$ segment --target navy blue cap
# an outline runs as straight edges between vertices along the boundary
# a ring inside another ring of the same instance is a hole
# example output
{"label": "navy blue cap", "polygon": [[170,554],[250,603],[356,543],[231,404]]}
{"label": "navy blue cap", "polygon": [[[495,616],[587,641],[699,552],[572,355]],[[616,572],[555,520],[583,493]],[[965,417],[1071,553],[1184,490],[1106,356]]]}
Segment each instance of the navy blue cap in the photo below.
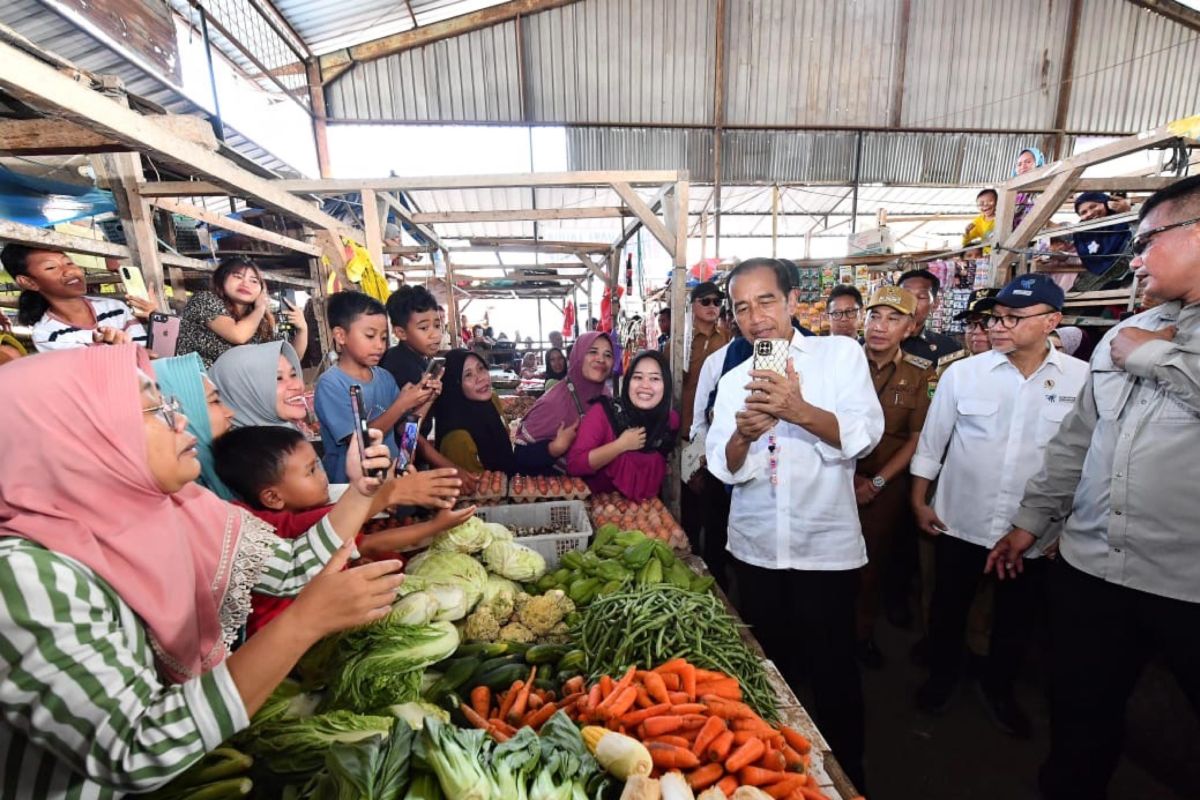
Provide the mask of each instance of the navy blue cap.
{"label": "navy blue cap", "polygon": [[1040,304],[1046,304],[1057,310],[1062,310],[1065,298],[1064,290],[1047,275],[1039,274],[1026,274],[1017,277],[1002,288],[996,296],[979,301],[973,309],[977,311],[987,311],[997,305],[1001,305],[1012,308],[1025,308]]}

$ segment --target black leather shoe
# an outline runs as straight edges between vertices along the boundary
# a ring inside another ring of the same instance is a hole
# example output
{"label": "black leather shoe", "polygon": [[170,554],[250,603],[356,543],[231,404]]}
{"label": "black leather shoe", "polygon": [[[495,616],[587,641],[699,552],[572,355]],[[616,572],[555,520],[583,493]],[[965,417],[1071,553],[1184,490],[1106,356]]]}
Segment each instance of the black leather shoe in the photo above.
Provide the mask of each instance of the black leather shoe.
{"label": "black leather shoe", "polygon": [[918,710],[931,715],[938,715],[944,712],[949,705],[954,691],[954,684],[943,684],[930,679],[918,688],[915,695],[915,700]]}
{"label": "black leather shoe", "polygon": [[1015,738],[1030,739],[1032,734],[1032,722],[1020,706],[1011,692],[1002,692],[989,689],[981,682],[977,684],[978,694],[989,717],[998,729]]}
{"label": "black leather shoe", "polygon": [[883,668],[885,663],[885,657],[878,648],[873,638],[868,638],[857,643],[856,654],[858,660],[863,667],[873,670],[878,670]]}

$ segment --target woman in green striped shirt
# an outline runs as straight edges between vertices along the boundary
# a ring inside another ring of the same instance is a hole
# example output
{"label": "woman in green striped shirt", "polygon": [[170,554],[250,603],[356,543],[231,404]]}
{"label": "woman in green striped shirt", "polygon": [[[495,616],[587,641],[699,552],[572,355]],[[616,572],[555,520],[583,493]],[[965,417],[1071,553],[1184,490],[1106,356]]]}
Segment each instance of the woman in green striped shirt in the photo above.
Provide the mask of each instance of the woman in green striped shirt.
{"label": "woman in green striped shirt", "polygon": [[[380,482],[352,474],[353,487],[325,519],[298,540],[280,540],[269,527],[193,483],[199,472],[194,443],[174,400],[158,394],[144,350],[128,345],[43,354],[5,367],[0,387],[0,586],[0,798],[112,798],[152,789],[170,780],[242,727],[310,646],[326,635],[385,615],[401,581],[399,562],[385,561],[343,571]],[[228,649],[250,609],[250,590],[281,596],[300,594],[288,610],[235,652]],[[388,466],[386,446],[367,448],[369,469]]]}

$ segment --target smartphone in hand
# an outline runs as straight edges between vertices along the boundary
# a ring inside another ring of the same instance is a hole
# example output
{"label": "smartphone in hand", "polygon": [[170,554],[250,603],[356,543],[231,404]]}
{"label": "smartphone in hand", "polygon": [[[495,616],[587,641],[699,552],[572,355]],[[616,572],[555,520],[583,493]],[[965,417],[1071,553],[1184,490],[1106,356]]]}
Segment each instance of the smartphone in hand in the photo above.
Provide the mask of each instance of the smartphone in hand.
{"label": "smartphone in hand", "polygon": [[151,299],[144,278],[142,271],[138,267],[129,265],[120,265],[119,270],[126,294],[148,301]]}
{"label": "smartphone in hand", "polygon": [[354,436],[358,446],[361,467],[364,475],[375,478],[384,478],[386,470],[368,470],[365,464],[365,449],[370,441],[368,422],[365,410],[361,384],[352,384],[349,389],[350,399],[354,421]]}

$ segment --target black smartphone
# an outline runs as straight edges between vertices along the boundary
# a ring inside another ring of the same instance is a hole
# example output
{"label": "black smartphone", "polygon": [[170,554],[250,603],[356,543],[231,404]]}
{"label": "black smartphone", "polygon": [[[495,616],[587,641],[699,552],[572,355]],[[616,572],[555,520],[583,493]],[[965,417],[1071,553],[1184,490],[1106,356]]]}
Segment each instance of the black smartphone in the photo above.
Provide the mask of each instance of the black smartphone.
{"label": "black smartphone", "polygon": [[437,380],[441,378],[445,368],[445,358],[436,356],[431,358],[427,366],[423,377],[422,382],[427,379]]}
{"label": "black smartphone", "polygon": [[352,384],[349,389],[350,399],[354,421],[354,436],[358,445],[360,456],[360,463],[364,476],[379,478],[384,478],[387,470],[368,470],[365,465],[365,449],[370,441],[368,422],[365,410],[361,384]]}

